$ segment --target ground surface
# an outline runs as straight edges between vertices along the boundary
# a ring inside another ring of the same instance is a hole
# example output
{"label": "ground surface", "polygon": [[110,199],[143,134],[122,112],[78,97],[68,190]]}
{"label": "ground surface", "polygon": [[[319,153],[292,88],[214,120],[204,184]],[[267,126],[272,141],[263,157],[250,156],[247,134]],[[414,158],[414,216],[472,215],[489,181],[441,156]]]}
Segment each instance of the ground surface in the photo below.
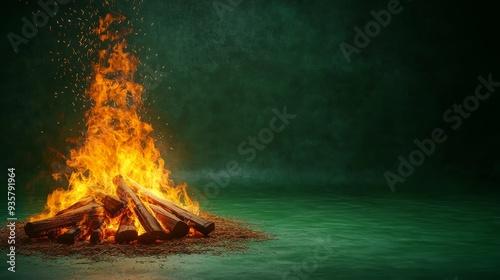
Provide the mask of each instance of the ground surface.
{"label": "ground surface", "polygon": [[[65,256],[82,257],[88,257],[94,260],[108,260],[117,256],[130,257],[181,254],[193,254],[212,253],[218,255],[226,251],[233,251],[244,250],[249,247],[244,242],[253,241],[262,241],[267,240],[271,237],[262,231],[254,230],[244,223],[207,213],[202,213],[202,217],[214,222],[216,225],[216,230],[206,237],[188,237],[168,240],[146,245],[138,244],[116,244],[112,241],[106,241],[98,245],[92,245],[87,241],[79,241],[72,245],[58,244],[54,240],[42,239],[33,240],[28,238],[24,233],[24,223],[17,223],[17,254],[30,256],[51,257]],[[8,228],[2,228],[0,231],[0,245],[4,251],[7,245]]]}
{"label": "ground surface", "polygon": [[[148,257],[125,254],[110,247],[96,258],[89,257],[59,256],[47,259],[37,255],[31,256],[17,255],[15,279],[32,279],[37,276],[48,279],[142,279],[385,279],[449,279],[500,279],[500,242],[498,238],[500,205],[492,196],[467,196],[409,197],[395,193],[379,196],[342,195],[325,193],[318,195],[297,194],[227,188],[205,208],[212,213],[260,225],[263,230],[275,238],[264,242],[234,242],[240,246],[249,246],[243,250],[229,250],[216,244],[202,244],[198,247],[206,250],[162,254],[155,251],[164,244],[149,248],[154,255]],[[6,261],[1,261],[0,278],[14,275],[6,270]],[[27,209],[40,211],[40,205],[34,206],[26,205]],[[20,244],[17,250],[20,254],[25,250]],[[134,246],[121,246],[134,252]],[[212,242],[208,239],[191,242]],[[214,241],[223,242],[214,235]],[[5,248],[0,253],[5,257]]]}

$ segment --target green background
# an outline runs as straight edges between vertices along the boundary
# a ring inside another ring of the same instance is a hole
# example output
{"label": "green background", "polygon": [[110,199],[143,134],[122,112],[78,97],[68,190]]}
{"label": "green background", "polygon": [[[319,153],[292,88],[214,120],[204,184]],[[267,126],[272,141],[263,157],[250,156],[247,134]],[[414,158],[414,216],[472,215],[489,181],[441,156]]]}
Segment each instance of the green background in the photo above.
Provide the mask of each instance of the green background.
{"label": "green background", "polygon": [[[455,131],[443,118],[443,113],[475,92],[479,75],[500,81],[496,11],[490,2],[446,1],[433,2],[401,1],[402,12],[392,16],[390,23],[348,63],[339,47],[342,42],[353,44],[356,27],[362,28],[373,19],[369,11],[385,9],[388,1],[243,1],[220,14],[213,3],[226,1],[155,1],[141,3],[117,1],[112,9],[101,3],[82,1],[60,5],[60,12],[26,44],[21,44],[17,55],[6,37],[10,31],[21,35],[22,19],[40,8],[35,2],[13,2],[5,5],[1,12],[1,120],[2,169],[16,167],[19,216],[27,217],[41,210],[47,195],[57,187],[65,187],[68,182],[52,180],[50,174],[64,169],[64,160],[73,146],[64,140],[83,136],[85,111],[92,104],[83,96],[87,83],[74,75],[88,76],[90,59],[84,56],[87,47],[78,45],[78,35],[92,23],[111,10],[127,14],[136,33],[128,37],[130,47],[142,60],[136,79],[145,83],[149,67],[165,73],[156,87],[147,89],[142,115],[145,121],[152,124],[157,144],[176,182],[187,182],[204,208],[220,214],[264,223],[265,229],[281,237],[281,247],[259,245],[260,251],[293,252],[287,258],[291,265],[305,259],[311,253],[302,247],[286,246],[303,242],[303,238],[285,237],[287,226],[308,233],[305,238],[339,231],[357,238],[352,244],[377,233],[356,228],[372,212],[376,230],[389,219],[385,233],[380,238],[390,240],[394,229],[407,226],[413,246],[423,245],[414,234],[442,225],[446,233],[433,240],[447,248],[431,246],[426,252],[470,252],[474,247],[479,253],[452,258],[442,266],[434,255],[408,256],[407,270],[387,272],[394,260],[377,259],[380,254],[368,251],[382,245],[377,241],[360,251],[349,247],[337,257],[343,260],[362,255],[367,257],[349,263],[321,265],[309,278],[327,278],[341,267],[345,270],[338,279],[372,279],[356,272],[379,268],[369,275],[389,279],[442,279],[447,278],[493,279],[499,275],[494,265],[500,245],[492,237],[498,229],[497,187],[500,180],[498,92],[493,92]],[[434,128],[442,128],[448,137],[404,183],[398,183],[392,193],[384,177],[386,171],[397,173],[400,155],[406,158],[416,147],[413,140],[430,138]],[[282,110],[297,116],[250,161],[238,151],[239,144],[268,126],[275,109]],[[237,162],[242,171],[226,177],[221,173],[232,160]],[[464,235],[463,247],[446,243],[459,231]],[[277,278],[281,273],[267,273],[264,269],[254,277]],[[397,260],[406,259],[401,247],[390,253]],[[467,213],[483,219],[456,221]],[[298,218],[277,215],[287,208]],[[396,212],[408,213],[392,220],[387,217]],[[335,221],[344,220],[352,224],[343,228]],[[472,234],[468,223],[479,223]],[[438,218],[428,213],[444,213],[448,214]],[[238,266],[235,271],[255,270]],[[315,230],[309,227],[316,217]],[[252,205],[262,206],[248,212]],[[295,204],[311,206],[303,209]]]}

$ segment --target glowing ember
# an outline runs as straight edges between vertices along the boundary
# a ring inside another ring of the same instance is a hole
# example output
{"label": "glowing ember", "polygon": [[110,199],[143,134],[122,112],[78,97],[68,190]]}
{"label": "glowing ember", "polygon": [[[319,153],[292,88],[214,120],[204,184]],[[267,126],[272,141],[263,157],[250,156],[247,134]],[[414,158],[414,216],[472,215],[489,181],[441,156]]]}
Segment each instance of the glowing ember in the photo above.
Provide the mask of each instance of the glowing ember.
{"label": "glowing ember", "polygon": [[[197,202],[192,202],[186,192],[186,184],[180,185],[175,187],[173,181],[169,179],[169,171],[164,168],[164,162],[155,146],[155,141],[150,135],[153,130],[152,126],[142,121],[138,114],[138,110],[142,105],[143,86],[133,81],[139,59],[126,50],[127,44],[123,36],[131,33],[131,29],[122,28],[116,31],[110,29],[125,20],[125,16],[118,14],[108,14],[105,18],[99,20],[99,27],[94,31],[102,42],[109,42],[109,48],[98,51],[99,59],[93,66],[93,75],[91,84],[87,92],[88,96],[93,102],[93,106],[86,114],[87,124],[86,138],[83,145],[73,150],[67,164],[73,171],[69,179],[69,186],[68,190],[58,189],[48,196],[47,202],[44,212],[31,218],[31,222],[52,217],[58,212],[90,196],[96,196],[96,192],[117,196],[116,187],[113,180],[117,175],[121,175],[128,180],[133,180],[155,194],[182,207],[191,212],[197,214],[199,206]],[[114,231],[118,228],[119,220],[107,218],[106,223],[108,230]],[[139,234],[144,231],[135,217],[135,224],[139,230]],[[58,174],[53,176],[58,179]]]}

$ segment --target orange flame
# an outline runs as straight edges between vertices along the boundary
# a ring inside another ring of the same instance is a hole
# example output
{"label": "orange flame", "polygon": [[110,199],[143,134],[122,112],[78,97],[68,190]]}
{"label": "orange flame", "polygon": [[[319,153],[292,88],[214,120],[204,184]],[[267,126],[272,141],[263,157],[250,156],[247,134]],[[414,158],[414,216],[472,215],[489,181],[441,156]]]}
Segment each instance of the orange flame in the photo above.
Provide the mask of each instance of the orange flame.
{"label": "orange flame", "polygon": [[[134,81],[134,77],[139,61],[137,57],[126,51],[127,44],[123,36],[129,34],[132,30],[123,28],[118,31],[108,30],[113,24],[120,23],[125,20],[125,16],[118,14],[108,14],[104,19],[99,19],[99,27],[94,31],[101,41],[110,43],[108,49],[100,50],[98,60],[93,66],[93,79],[87,93],[94,104],[92,108],[86,112],[87,128],[85,143],[79,148],[71,150],[67,165],[74,170],[69,179],[69,190],[58,189],[48,196],[44,212],[31,218],[32,221],[52,217],[59,211],[91,195],[96,190],[116,196],[116,187],[113,183],[113,178],[119,174],[136,182],[154,192],[194,213],[198,212],[199,206],[197,202],[191,200],[187,194],[185,184],[175,187],[173,181],[169,179],[170,172],[163,167],[165,163],[155,145],[155,141],[150,135],[153,130],[152,126],[142,121],[138,114],[138,110],[142,105],[143,86]],[[117,229],[117,220],[106,221],[107,229]]]}

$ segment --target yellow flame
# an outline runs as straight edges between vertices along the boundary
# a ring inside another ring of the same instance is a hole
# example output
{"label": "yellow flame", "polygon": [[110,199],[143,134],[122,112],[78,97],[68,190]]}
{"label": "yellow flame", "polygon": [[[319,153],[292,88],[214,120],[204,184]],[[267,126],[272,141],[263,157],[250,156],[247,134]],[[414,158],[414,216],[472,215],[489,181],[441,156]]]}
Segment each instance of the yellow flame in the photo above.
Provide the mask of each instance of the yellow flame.
{"label": "yellow flame", "polygon": [[[110,31],[109,27],[116,23],[120,23],[125,20],[125,16],[118,14],[108,14],[104,19],[99,19],[99,26],[95,31],[100,40],[104,42],[109,42],[110,48],[98,51],[99,59],[93,66],[93,79],[87,93],[89,97],[93,102],[93,107],[86,112],[87,126],[85,143],[81,147],[71,150],[67,165],[74,170],[69,179],[69,186],[68,190],[58,189],[49,195],[44,213],[39,214],[31,218],[32,221],[53,216],[59,211],[86,197],[91,196],[93,191],[97,190],[109,194],[116,195],[116,187],[113,183],[113,178],[119,174],[136,182],[154,192],[194,213],[198,212],[199,206],[197,202],[191,200],[186,192],[186,183],[175,187],[173,181],[169,179],[170,171],[164,168],[165,163],[155,145],[155,141],[150,135],[153,130],[151,125],[141,121],[138,111],[142,104],[143,86],[134,81],[134,77],[139,61],[137,57],[126,51],[127,45],[124,35],[129,34],[131,30],[123,28],[119,31]],[[117,229],[117,218],[106,220],[107,229]]]}

